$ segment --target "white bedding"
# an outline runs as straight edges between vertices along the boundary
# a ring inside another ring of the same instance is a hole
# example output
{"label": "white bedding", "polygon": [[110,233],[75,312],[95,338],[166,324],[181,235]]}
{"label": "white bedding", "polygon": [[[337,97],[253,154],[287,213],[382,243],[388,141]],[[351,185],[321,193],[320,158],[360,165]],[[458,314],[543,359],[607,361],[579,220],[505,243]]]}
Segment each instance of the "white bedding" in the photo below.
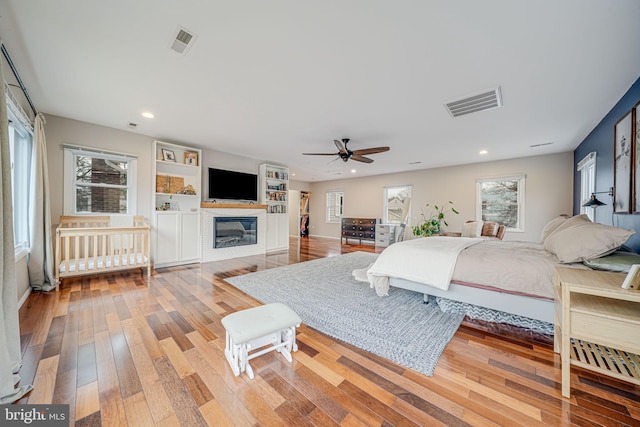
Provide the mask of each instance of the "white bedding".
{"label": "white bedding", "polygon": [[479,238],[455,238],[439,236],[415,239],[394,244],[385,249],[367,272],[367,276],[371,285],[379,296],[387,295],[389,287],[389,277],[396,277],[433,286],[444,290],[448,289],[459,254],[465,249],[484,240]]}
{"label": "white bedding", "polygon": [[[380,254],[378,260],[383,259],[384,269],[374,270],[373,284],[378,295],[384,295],[390,284],[395,285],[394,281],[389,282],[388,278],[399,278],[435,289],[447,290],[450,283],[459,284],[498,291],[505,291],[511,294],[529,296],[554,301],[553,278],[555,266],[560,264],[557,257],[544,249],[540,243],[529,242],[475,239],[480,241],[463,248],[456,257],[453,270],[450,265],[439,262],[441,256],[439,239],[447,239],[452,242],[462,239],[455,237],[432,237],[411,240],[392,245]],[[589,268],[579,263],[561,265],[577,268]],[[393,256],[387,260],[386,252],[393,248]],[[435,281],[433,275],[440,275],[439,282]],[[420,275],[420,269],[424,270],[424,275]],[[446,297],[446,292],[440,296]]]}

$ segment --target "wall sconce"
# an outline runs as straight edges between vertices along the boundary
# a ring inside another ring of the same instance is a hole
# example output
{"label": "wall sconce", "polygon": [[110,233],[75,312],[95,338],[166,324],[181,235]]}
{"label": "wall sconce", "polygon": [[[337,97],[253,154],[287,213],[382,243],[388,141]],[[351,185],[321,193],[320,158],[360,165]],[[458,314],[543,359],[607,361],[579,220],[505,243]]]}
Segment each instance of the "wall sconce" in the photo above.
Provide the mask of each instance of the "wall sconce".
{"label": "wall sconce", "polygon": [[606,203],[600,201],[595,195],[598,194],[602,194],[606,193],[610,196],[613,197],[614,193],[614,187],[610,187],[609,191],[595,192],[591,193],[591,196],[589,200],[581,206],[586,207],[591,207],[595,209],[599,206],[606,205]]}

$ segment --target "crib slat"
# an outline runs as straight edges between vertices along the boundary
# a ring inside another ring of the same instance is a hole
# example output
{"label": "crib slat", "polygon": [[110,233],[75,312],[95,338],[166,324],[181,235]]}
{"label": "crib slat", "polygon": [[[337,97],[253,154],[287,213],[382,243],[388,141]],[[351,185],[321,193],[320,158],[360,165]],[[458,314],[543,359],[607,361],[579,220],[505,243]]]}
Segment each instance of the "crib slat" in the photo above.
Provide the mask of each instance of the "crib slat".
{"label": "crib slat", "polygon": [[110,268],[112,268],[115,266],[114,261],[115,261],[114,252],[114,235],[112,234],[110,235],[109,236],[109,254],[110,264]]}
{"label": "crib slat", "polygon": [[84,270],[87,271],[89,270],[89,249],[88,251],[89,245],[89,235],[85,235],[83,240],[83,244],[81,246],[81,254],[83,255],[84,261]]}
{"label": "crib slat", "polygon": [[133,255],[134,259],[133,264],[136,265],[139,263],[137,257],[138,259],[139,248],[138,241],[141,236],[141,234],[134,232],[133,234],[132,232],[133,240]]}
{"label": "crib slat", "polygon": [[79,248],[79,244],[80,240],[79,236],[73,236],[74,248],[74,259],[75,271],[79,273],[79,252],[80,254]]}
{"label": "crib slat", "polygon": [[70,247],[69,236],[64,236],[63,238],[64,256],[65,273],[69,274],[69,269],[70,251]]}
{"label": "crib slat", "polygon": [[103,234],[101,237],[101,252],[102,264],[102,268],[105,268],[106,266],[107,243],[107,236]]}
{"label": "crib slat", "polygon": [[118,250],[119,256],[119,266],[123,266],[123,258],[124,244],[125,244],[124,240],[125,236],[124,234],[120,234],[119,237],[119,246]]}
{"label": "crib slat", "polygon": [[94,269],[98,269],[98,241],[100,236],[95,234],[92,238],[93,244],[93,251],[92,249],[93,255],[92,253]]}

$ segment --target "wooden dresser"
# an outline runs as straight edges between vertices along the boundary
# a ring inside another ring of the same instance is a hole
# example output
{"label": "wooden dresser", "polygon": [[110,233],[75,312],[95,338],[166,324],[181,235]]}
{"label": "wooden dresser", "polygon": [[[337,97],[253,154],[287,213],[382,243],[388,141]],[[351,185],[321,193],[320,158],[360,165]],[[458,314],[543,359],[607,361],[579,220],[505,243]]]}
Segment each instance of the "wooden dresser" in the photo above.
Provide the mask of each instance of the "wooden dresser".
{"label": "wooden dresser", "polygon": [[357,239],[361,245],[362,240],[368,240],[375,241],[376,237],[376,219],[360,218],[342,218],[341,241],[344,239],[347,244],[349,239]]}

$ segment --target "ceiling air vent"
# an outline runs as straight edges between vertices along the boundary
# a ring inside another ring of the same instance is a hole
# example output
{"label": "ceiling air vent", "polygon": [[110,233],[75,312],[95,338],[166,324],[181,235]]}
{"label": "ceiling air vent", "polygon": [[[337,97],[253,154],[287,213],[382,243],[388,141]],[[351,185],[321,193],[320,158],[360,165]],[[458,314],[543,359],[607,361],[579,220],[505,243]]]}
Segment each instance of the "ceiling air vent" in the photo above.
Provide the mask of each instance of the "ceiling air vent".
{"label": "ceiling air vent", "polygon": [[455,117],[490,109],[497,108],[502,106],[502,101],[500,87],[489,90],[444,104],[451,116]]}
{"label": "ceiling air vent", "polygon": [[186,54],[196,40],[197,36],[193,33],[181,27],[178,27],[175,33],[171,43],[171,49],[177,52],[182,54]]}

